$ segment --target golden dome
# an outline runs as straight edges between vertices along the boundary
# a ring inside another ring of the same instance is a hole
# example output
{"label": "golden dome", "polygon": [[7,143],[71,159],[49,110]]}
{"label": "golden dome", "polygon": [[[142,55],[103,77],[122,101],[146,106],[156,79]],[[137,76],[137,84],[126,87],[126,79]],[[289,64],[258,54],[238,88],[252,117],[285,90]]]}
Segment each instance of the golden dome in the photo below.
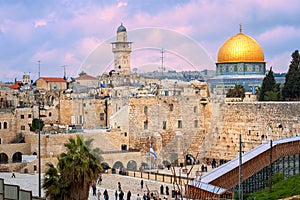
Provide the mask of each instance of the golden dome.
{"label": "golden dome", "polygon": [[264,62],[264,55],[263,51],[261,47],[256,40],[249,36],[240,32],[240,33],[237,34],[228,39],[221,47],[218,54],[218,63],[239,62]]}

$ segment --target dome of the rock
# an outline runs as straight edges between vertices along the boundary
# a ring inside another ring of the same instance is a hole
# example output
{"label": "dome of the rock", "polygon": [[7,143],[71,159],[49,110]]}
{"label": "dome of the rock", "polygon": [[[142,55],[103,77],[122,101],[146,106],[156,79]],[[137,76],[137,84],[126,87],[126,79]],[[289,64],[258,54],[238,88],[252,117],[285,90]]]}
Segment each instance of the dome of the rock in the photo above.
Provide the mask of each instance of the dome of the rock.
{"label": "dome of the rock", "polygon": [[238,33],[227,40],[221,47],[218,53],[218,59],[217,63],[229,63],[248,62],[264,62],[264,53],[261,47],[256,40],[251,37],[247,35],[242,33]]}

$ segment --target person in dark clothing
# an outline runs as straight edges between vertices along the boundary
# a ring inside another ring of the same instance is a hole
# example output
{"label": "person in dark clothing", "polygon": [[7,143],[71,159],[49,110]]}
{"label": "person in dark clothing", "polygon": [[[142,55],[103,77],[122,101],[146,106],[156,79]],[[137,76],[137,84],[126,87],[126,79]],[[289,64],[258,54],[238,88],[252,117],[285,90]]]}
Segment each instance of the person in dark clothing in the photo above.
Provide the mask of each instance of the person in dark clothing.
{"label": "person in dark clothing", "polygon": [[118,193],[116,189],[115,194],[115,200],[119,199],[118,198]]}
{"label": "person in dark clothing", "polygon": [[121,190],[119,194],[119,200],[124,200],[124,194],[122,190]]}
{"label": "person in dark clothing", "polygon": [[121,184],[122,183],[118,182],[118,190],[121,191]]}
{"label": "person in dark clothing", "polygon": [[161,185],[160,190],[160,194],[164,194],[164,189],[163,185]]}
{"label": "person in dark clothing", "polygon": [[143,189],[143,185],[144,185],[143,179],[142,179],[140,184],[141,186],[141,191]]}
{"label": "person in dark clothing", "polygon": [[166,195],[169,195],[169,188],[170,187],[166,186]]}
{"label": "person in dark clothing", "polygon": [[144,192],[143,199],[143,200],[147,200],[147,196]]}
{"label": "person in dark clothing", "polygon": [[130,200],[131,198],[131,193],[132,192],[128,191],[127,196],[127,200]]}
{"label": "person in dark clothing", "polygon": [[96,183],[94,183],[92,184],[93,196],[97,196],[96,191]]}
{"label": "person in dark clothing", "polygon": [[104,193],[103,191],[104,200],[109,200],[109,196],[107,190],[105,189]]}

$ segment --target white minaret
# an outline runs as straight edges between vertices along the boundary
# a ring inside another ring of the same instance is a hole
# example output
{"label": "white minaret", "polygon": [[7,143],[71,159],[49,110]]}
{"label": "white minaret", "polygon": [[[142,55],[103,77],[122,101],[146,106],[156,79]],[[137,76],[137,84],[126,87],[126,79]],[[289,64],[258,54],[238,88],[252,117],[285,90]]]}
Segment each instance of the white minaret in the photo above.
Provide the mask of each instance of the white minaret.
{"label": "white minaret", "polygon": [[127,32],[125,27],[124,27],[122,23],[118,28],[117,31],[116,42],[113,42],[112,45],[112,51],[114,54],[114,71],[122,75],[125,74],[129,74],[131,73],[130,66],[130,60],[131,46],[132,42],[127,42]]}

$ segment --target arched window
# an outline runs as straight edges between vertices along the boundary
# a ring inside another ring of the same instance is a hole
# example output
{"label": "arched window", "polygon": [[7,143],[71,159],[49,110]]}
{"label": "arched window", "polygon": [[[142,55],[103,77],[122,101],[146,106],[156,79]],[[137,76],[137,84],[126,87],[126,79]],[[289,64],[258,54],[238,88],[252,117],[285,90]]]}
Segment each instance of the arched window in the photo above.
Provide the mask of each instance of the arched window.
{"label": "arched window", "polygon": [[17,162],[22,162],[22,153],[21,152],[17,152],[13,154],[12,160],[14,163]]}
{"label": "arched window", "polygon": [[3,123],[3,128],[6,129],[8,128],[8,123],[6,122]]}
{"label": "arched window", "polygon": [[4,164],[8,163],[8,156],[4,153],[0,153],[0,164]]}

